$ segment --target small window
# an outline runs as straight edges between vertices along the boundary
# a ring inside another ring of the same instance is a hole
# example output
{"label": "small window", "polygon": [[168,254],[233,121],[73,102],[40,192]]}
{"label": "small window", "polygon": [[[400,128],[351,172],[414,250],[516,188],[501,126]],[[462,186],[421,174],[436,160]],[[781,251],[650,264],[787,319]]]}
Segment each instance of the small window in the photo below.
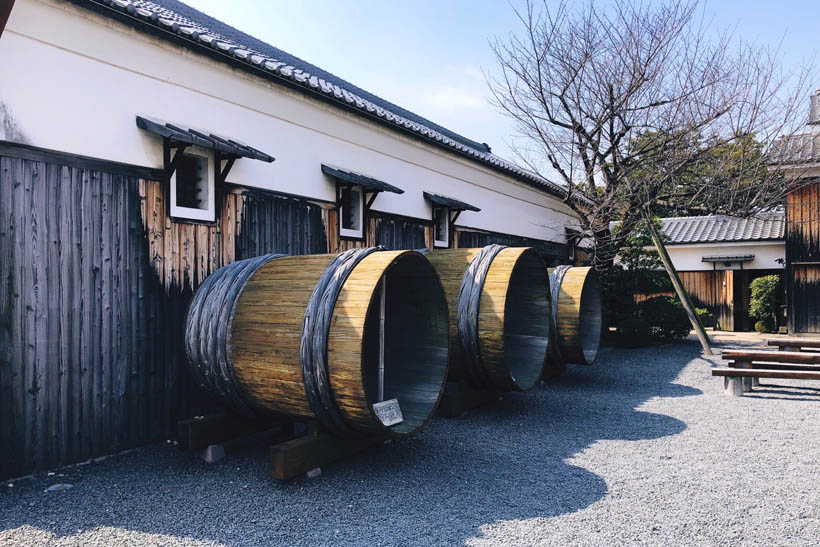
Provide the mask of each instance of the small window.
{"label": "small window", "polygon": [[339,211],[340,235],[344,237],[357,238],[363,238],[364,213],[363,192],[361,187],[357,186],[353,186],[343,189],[341,196]]}
{"label": "small window", "polygon": [[438,247],[449,247],[449,209],[442,207],[435,207],[433,213],[434,245]]}
{"label": "small window", "polygon": [[185,150],[171,178],[170,184],[171,202],[171,216],[177,219],[186,219],[210,222],[215,221],[215,182],[213,164],[207,152],[198,148],[192,147]]}

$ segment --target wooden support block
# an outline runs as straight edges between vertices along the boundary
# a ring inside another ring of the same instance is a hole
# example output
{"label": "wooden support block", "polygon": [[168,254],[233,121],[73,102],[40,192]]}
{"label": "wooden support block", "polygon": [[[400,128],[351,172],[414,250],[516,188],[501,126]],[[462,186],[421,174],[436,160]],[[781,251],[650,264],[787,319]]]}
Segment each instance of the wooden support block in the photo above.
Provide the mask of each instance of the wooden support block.
{"label": "wooden support block", "polygon": [[446,386],[437,411],[438,415],[445,417],[453,417],[461,415],[463,412],[497,400],[502,396],[502,392],[480,390],[473,388],[467,384],[462,382],[447,382]]}
{"label": "wooden support block", "polygon": [[[746,392],[752,391],[754,378],[750,377],[736,376],[726,376],[724,379],[724,389],[726,395],[736,397],[741,396]],[[752,363],[747,361],[733,361],[729,363],[729,367],[741,369],[752,369]]]}
{"label": "wooden support block", "polygon": [[292,419],[280,418],[269,418],[262,420],[257,420],[243,417],[233,414],[225,413],[182,420],[177,423],[179,447],[185,450],[197,450],[204,449],[211,445],[221,444],[227,441],[255,434],[292,421]]}
{"label": "wooden support block", "polygon": [[315,434],[310,434],[279,444],[271,446],[269,463],[271,479],[288,480],[306,473],[312,470],[351,456],[366,449],[371,446],[383,443],[385,439],[381,437],[369,437],[352,439],[340,438],[325,432],[319,432]]}
{"label": "wooden support block", "polygon": [[725,376],[724,379],[724,393],[728,396],[736,397],[740,397],[744,395],[743,382],[743,378],[736,376]]}

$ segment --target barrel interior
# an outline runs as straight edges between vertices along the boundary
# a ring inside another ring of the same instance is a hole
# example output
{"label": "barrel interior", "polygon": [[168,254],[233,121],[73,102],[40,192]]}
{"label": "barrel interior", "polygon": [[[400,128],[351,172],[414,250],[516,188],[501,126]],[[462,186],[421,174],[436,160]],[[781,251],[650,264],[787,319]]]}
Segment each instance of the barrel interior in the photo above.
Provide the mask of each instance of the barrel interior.
{"label": "barrel interior", "polygon": [[542,260],[535,251],[529,250],[520,255],[509,279],[504,316],[504,339],[505,357],[510,374],[519,389],[529,389],[540,379],[542,372],[548,347],[550,314],[549,297],[549,279],[547,271]]}
{"label": "barrel interior", "polygon": [[[408,253],[398,257],[384,273],[369,306],[364,326],[362,362],[366,396],[371,405],[382,400],[398,399],[404,421],[389,427],[392,434],[409,434],[421,427],[433,415],[446,380],[448,365],[448,323],[446,299],[438,276],[429,261],[420,254]],[[380,395],[379,369],[382,337],[384,350],[383,394]],[[384,326],[382,327],[382,294],[385,294],[384,311]]]}
{"label": "barrel interior", "polygon": [[581,350],[586,364],[592,364],[595,360],[599,349],[602,323],[602,307],[600,282],[594,271],[590,270],[583,285],[581,296],[579,324]]}

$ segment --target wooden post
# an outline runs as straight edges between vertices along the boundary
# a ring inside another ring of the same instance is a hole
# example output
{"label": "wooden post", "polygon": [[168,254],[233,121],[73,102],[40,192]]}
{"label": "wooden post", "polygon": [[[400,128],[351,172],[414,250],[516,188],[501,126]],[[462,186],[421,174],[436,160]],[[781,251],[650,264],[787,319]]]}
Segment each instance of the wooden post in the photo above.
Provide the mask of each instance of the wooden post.
{"label": "wooden post", "polygon": [[645,212],[644,217],[650,234],[658,252],[662,262],[671,280],[677,294],[681,301],[706,355],[713,355],[710,345],[711,341],[700,322],[695,312],[694,307],[688,294],[683,286],[681,281],[662,240],[654,224],[653,220],[649,214]]}
{"label": "wooden post", "polygon": [[385,362],[385,317],[386,295],[386,276],[381,280],[380,301],[379,336],[379,348],[378,383],[378,402],[384,401],[384,384]]}
{"label": "wooden post", "polygon": [[[727,396],[734,397],[741,397],[746,390],[744,384],[745,377],[737,376],[724,376],[724,392]],[[743,368],[751,368],[750,363],[734,362],[729,364],[730,367]]]}
{"label": "wooden post", "polygon": [[0,36],[2,36],[4,30],[15,2],[15,0],[0,0]]}

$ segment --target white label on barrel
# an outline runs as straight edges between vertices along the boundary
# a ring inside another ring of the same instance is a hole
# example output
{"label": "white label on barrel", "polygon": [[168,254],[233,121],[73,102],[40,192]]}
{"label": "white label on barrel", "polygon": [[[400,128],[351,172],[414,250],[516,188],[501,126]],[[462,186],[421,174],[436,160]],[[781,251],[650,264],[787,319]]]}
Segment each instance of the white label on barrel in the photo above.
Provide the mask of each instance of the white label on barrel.
{"label": "white label on barrel", "polygon": [[373,404],[373,409],[380,420],[385,426],[391,426],[402,422],[403,418],[401,410],[397,399],[396,398]]}

